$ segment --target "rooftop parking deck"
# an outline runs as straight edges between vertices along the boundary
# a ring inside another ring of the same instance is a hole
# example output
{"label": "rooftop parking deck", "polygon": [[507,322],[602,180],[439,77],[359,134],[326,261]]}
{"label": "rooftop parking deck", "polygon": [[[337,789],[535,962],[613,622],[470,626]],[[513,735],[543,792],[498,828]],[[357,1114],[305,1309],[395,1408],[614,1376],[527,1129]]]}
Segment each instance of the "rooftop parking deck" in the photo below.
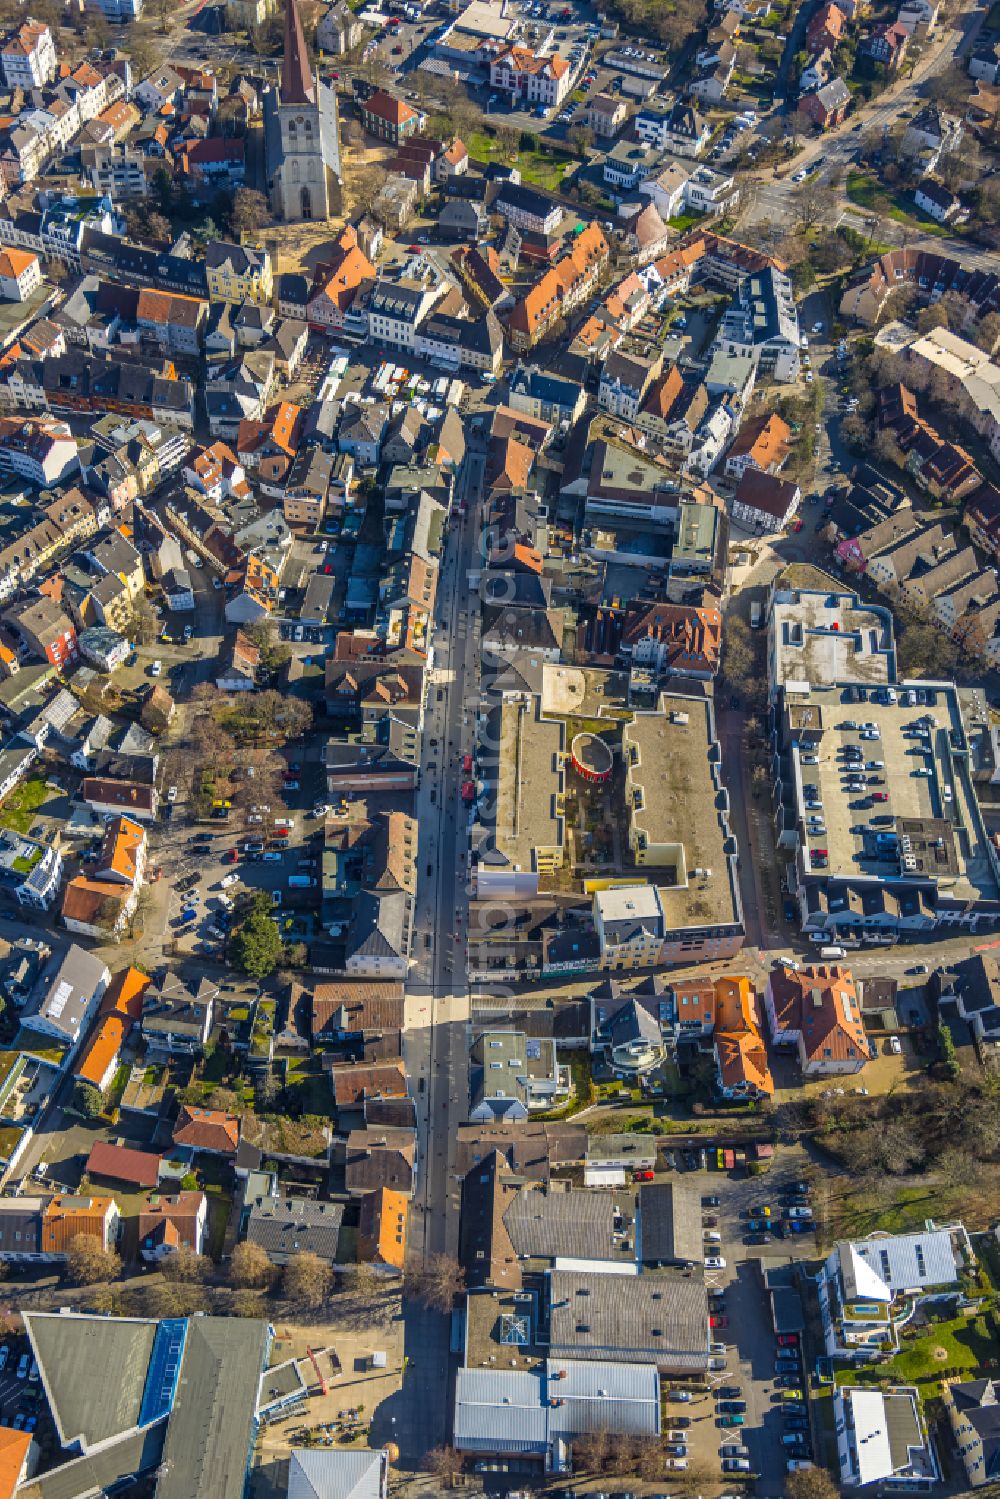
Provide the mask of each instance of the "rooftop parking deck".
{"label": "rooftop parking deck", "polygon": [[797,819],[808,854],[807,872],[821,871],[831,878],[929,879],[956,898],[995,900],[999,890],[979,808],[972,788],[957,695],[953,688],[920,689],[927,700],[921,704],[906,683],[867,691],[864,702],[855,701],[858,691],[838,686],[788,697],[787,726],[792,749]]}

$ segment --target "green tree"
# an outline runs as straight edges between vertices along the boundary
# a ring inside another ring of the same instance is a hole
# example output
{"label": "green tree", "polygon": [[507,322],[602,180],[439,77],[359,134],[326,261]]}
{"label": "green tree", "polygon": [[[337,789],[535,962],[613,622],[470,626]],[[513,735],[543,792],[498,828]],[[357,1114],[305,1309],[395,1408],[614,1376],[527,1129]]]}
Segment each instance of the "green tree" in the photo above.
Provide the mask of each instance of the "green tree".
{"label": "green tree", "polygon": [[258,891],[252,899],[247,913],[234,932],[230,946],[230,952],[234,965],[251,978],[262,979],[272,972],[279,962],[283,950],[279,929],[271,914],[271,900],[266,892]]}
{"label": "green tree", "polygon": [[80,1081],[75,1085],[73,1095],[73,1105],[76,1111],[86,1119],[95,1120],[100,1117],[103,1110],[103,1098],[101,1093],[96,1087],[89,1083]]}
{"label": "green tree", "polygon": [[957,1078],[960,1072],[960,1067],[953,1038],[949,1027],[943,1023],[939,1023],[937,1031],[937,1039],[939,1058],[943,1068],[950,1077]]}

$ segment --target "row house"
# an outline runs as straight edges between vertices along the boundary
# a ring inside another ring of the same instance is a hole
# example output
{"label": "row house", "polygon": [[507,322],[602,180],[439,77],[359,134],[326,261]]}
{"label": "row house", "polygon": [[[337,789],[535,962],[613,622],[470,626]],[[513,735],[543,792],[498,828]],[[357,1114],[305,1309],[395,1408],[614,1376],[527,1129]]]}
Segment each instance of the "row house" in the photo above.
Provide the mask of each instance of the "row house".
{"label": "row house", "polygon": [[513,348],[521,353],[541,339],[555,323],[586,299],[607,266],[610,252],[607,241],[598,223],[593,220],[573,241],[568,254],[543,275],[539,282],[514,307],[508,317],[508,331]]}
{"label": "row house", "polygon": [[42,509],[40,518],[21,535],[9,541],[0,551],[0,602],[4,602],[45,568],[63,551],[96,532],[100,523],[98,507],[77,488],[65,492]]}

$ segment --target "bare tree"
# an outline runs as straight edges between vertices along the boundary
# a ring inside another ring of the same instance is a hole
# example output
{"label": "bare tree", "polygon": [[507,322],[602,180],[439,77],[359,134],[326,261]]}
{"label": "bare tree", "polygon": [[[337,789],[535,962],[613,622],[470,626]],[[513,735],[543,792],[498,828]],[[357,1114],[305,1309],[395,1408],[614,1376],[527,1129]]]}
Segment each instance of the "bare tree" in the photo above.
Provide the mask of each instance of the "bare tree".
{"label": "bare tree", "polygon": [[949,315],[946,307],[940,302],[936,302],[920,309],[917,314],[916,322],[917,330],[921,335],[940,328],[948,328],[950,323]]}
{"label": "bare tree", "polygon": [[456,1297],[465,1289],[465,1272],[456,1257],[444,1253],[430,1256],[421,1264],[415,1264],[406,1274],[406,1291],[411,1297],[430,1309],[450,1313]]}
{"label": "bare tree", "polygon": [[89,1284],[111,1280],[117,1277],[121,1270],[121,1259],[113,1250],[105,1249],[100,1239],[88,1234],[78,1234],[70,1240],[67,1251],[67,1276],[74,1284]]}
{"label": "bare tree", "polygon": [[332,1278],[330,1268],[317,1254],[304,1250],[292,1256],[285,1265],[282,1276],[282,1289],[284,1296],[301,1308],[314,1309],[322,1305],[329,1295]]}
{"label": "bare tree", "polygon": [[795,196],[795,204],[799,223],[806,232],[819,223],[831,219],[837,202],[837,193],[833,187],[821,182],[815,177],[810,177],[801,186]]}
{"label": "bare tree", "polygon": [[267,200],[261,192],[241,186],[234,192],[230,218],[233,229],[238,235],[253,235],[269,222],[271,217]]}
{"label": "bare tree", "polygon": [[520,132],[515,128],[508,125],[500,125],[495,132],[495,138],[497,153],[501,159],[507,162],[514,160],[518,153],[520,138]]}
{"label": "bare tree", "polygon": [[607,1468],[610,1445],[608,1431],[597,1429],[580,1435],[573,1443],[573,1466],[581,1472],[594,1474],[603,1472]]}
{"label": "bare tree", "polygon": [[184,1284],[197,1284],[205,1278],[208,1268],[205,1258],[189,1246],[181,1245],[162,1260],[160,1266],[164,1278],[172,1282]]}
{"label": "bare tree", "polygon": [[275,1268],[265,1250],[257,1244],[244,1240],[236,1245],[230,1261],[230,1279],[233,1286],[242,1289],[265,1289],[271,1284],[275,1276]]}
{"label": "bare tree", "polygon": [[348,195],[355,213],[370,213],[387,179],[387,174],[383,168],[373,163],[350,175],[348,179]]}
{"label": "bare tree", "polygon": [[839,1488],[825,1468],[814,1465],[809,1467],[801,1468],[787,1476],[784,1485],[784,1491],[788,1499],[837,1499]]}
{"label": "bare tree", "polygon": [[582,158],[586,158],[588,150],[592,146],[594,139],[594,131],[588,126],[580,124],[572,127],[568,133],[568,138],[576,153]]}
{"label": "bare tree", "polygon": [[442,1445],[429,1450],[425,1455],[423,1465],[425,1470],[444,1485],[450,1487],[463,1472],[463,1457],[452,1446]]}
{"label": "bare tree", "polygon": [[266,1309],[264,1299],[260,1292],[248,1289],[236,1291],[233,1295],[230,1303],[232,1314],[237,1317],[253,1319],[264,1317]]}

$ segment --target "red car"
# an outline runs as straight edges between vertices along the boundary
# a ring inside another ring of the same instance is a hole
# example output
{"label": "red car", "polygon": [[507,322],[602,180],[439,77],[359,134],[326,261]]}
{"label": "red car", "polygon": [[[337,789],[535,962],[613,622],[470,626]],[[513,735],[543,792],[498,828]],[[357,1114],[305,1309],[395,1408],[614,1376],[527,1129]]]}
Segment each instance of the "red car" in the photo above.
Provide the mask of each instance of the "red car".
{"label": "red car", "polygon": [[888,793],[882,792],[872,792],[872,800],[876,802],[885,802],[889,800]]}
{"label": "red car", "polygon": [[716,1315],[710,1315],[710,1327],[717,1329],[728,1327],[728,1319],[726,1316]]}
{"label": "red car", "polygon": [[795,521],[793,529],[797,533],[801,532],[803,528],[803,522],[801,518],[800,518]]}
{"label": "red car", "polygon": [[798,1334],[792,1333],[779,1335],[777,1339],[778,1346],[785,1347],[794,1347],[798,1346],[799,1339]]}
{"label": "red car", "polygon": [[339,81],[340,75],[338,71],[330,71],[329,78],[333,81]]}
{"label": "red car", "polygon": [[633,1173],[633,1182],[646,1182],[654,1180],[654,1171],[648,1170],[638,1170]]}
{"label": "red car", "polygon": [[236,863],[239,858],[239,850],[236,848],[231,848],[225,856],[224,862],[231,863]]}

